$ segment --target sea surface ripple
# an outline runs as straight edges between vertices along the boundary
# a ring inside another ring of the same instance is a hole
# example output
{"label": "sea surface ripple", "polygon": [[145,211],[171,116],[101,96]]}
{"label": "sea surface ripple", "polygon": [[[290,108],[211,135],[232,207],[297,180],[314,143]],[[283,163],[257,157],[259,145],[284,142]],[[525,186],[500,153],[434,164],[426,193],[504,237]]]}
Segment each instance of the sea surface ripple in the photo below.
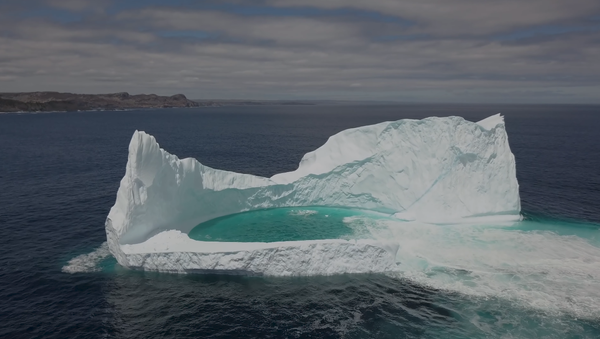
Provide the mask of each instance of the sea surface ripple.
{"label": "sea surface ripple", "polygon": [[[523,244],[532,251],[519,253],[524,263],[533,267],[537,258],[550,249],[535,246],[587,242],[593,254],[598,245],[600,217],[600,106],[566,105],[369,105],[360,106],[277,106],[147,110],[120,112],[95,112],[0,115],[0,261],[0,338],[114,338],[185,337],[226,338],[247,337],[280,338],[600,338],[599,300],[586,301],[587,316],[513,302],[510,289],[532,276],[507,275],[506,294],[465,293],[432,286],[407,276],[364,275],[294,278],[275,278],[207,275],[174,275],[132,271],[119,267],[106,249],[104,223],[125,169],[128,142],[135,128],[153,134],[164,148],[181,157],[194,157],[211,167],[266,176],[295,169],[302,155],[324,143],[328,136],[347,128],[396,119],[456,115],[475,121],[499,112],[505,115],[510,144],[515,157],[525,220],[563,226],[541,230],[525,228],[514,230],[542,242]],[[493,254],[477,243],[481,238],[468,238],[468,246],[460,245],[467,233],[453,232],[453,238],[429,237],[420,239],[433,245],[421,254],[442,260],[484,260]],[[579,284],[558,286],[564,290],[562,302],[583,300],[581,289],[596,283],[583,277]],[[560,246],[551,255],[570,257],[564,264],[566,268],[577,259],[582,263],[599,258],[574,258]],[[534,305],[543,305],[545,295],[532,288],[527,294]],[[440,272],[443,277],[465,276],[468,272],[459,270]],[[497,252],[497,242],[490,238],[485,245]],[[545,283],[548,274],[542,268],[537,273]],[[521,263],[512,256],[509,265],[512,269]],[[553,287],[538,286],[540,291]]]}

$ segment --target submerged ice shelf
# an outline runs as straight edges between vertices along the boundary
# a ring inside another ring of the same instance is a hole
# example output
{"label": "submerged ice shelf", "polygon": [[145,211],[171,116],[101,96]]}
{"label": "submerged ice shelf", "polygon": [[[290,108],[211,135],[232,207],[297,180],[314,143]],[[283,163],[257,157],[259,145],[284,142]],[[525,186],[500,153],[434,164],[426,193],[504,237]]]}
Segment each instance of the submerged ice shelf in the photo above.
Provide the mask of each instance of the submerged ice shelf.
{"label": "submerged ice shelf", "polygon": [[475,123],[456,117],[395,121],[345,130],[333,136],[321,147],[303,157],[297,170],[267,178],[218,170],[203,165],[194,159],[180,159],[160,148],[154,137],[136,130],[131,140],[126,172],[118,191],[116,201],[107,218],[106,227],[109,249],[121,266],[151,270],[178,272],[201,272],[212,271],[249,274],[290,275],[383,272],[397,270],[396,254],[399,244],[391,239],[382,240],[370,239],[348,240],[339,239],[272,242],[221,242],[193,240],[187,235],[195,226],[220,217],[261,209],[311,206],[353,208],[382,213],[401,219],[429,223],[460,223],[475,220],[517,220],[520,216],[520,204],[514,158],[510,150],[503,117],[496,115]]}

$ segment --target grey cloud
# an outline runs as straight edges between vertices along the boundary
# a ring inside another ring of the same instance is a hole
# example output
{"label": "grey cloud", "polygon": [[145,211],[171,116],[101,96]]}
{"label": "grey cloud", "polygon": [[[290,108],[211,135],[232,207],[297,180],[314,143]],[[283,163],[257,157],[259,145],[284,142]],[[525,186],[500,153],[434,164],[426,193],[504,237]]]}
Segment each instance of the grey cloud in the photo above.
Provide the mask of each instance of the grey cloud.
{"label": "grey cloud", "polygon": [[49,5],[57,8],[64,9],[72,11],[82,11],[86,10],[101,11],[114,2],[110,0],[46,0],[45,2]]}
{"label": "grey cloud", "polygon": [[393,15],[416,22],[413,31],[442,35],[462,34],[479,35],[502,32],[514,29],[538,25],[544,25],[568,22],[598,14],[600,10],[600,2],[596,0],[497,0],[490,1],[474,0],[422,0],[416,1],[382,0],[331,0],[327,1],[315,0],[267,0],[270,4],[283,7],[294,6],[310,6],[329,9],[344,8],[353,8],[378,12]]}
{"label": "grey cloud", "polygon": [[[391,24],[363,21],[358,22],[338,17],[298,18],[232,15],[220,12],[166,8],[151,8],[145,10],[124,12],[113,17],[102,13],[81,23],[61,24],[48,21],[16,21],[0,23],[0,29],[13,34],[0,37],[0,91],[53,90],[84,92],[154,92],[158,94],[181,92],[195,98],[272,98],[374,99],[422,101],[493,101],[546,102],[554,100],[570,102],[599,101],[592,93],[600,89],[599,32],[565,34],[548,39],[509,43],[478,38],[442,35],[419,40],[375,41],[372,34],[388,34],[395,29],[403,33],[406,28]],[[160,37],[163,30],[206,31],[220,32],[229,39],[192,40]]]}
{"label": "grey cloud", "polygon": [[341,21],[291,17],[249,17],[234,15],[216,11],[193,11],[174,9],[163,9],[156,8],[138,11],[134,10],[118,14],[117,19],[123,21],[135,21],[158,28],[173,30],[195,30],[211,32],[219,32],[238,39],[250,39],[250,41],[272,41],[280,44],[301,43],[309,44],[323,42],[330,43],[340,43],[347,39],[353,39],[362,33],[356,25]]}

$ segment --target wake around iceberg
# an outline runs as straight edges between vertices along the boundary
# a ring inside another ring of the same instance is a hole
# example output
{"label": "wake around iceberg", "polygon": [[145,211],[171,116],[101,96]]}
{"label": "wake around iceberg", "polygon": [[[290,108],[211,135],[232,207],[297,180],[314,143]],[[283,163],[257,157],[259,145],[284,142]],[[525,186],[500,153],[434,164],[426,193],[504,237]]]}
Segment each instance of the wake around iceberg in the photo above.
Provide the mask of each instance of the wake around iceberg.
{"label": "wake around iceberg", "polygon": [[303,157],[297,170],[268,178],[213,169],[191,158],[181,159],[160,148],[154,137],[136,130],[131,140],[125,176],[121,181],[115,204],[110,211],[106,223],[108,248],[120,265],[131,268],[169,272],[206,272],[278,276],[384,272],[396,272],[401,264],[395,257],[402,243],[393,239],[344,239],[267,242],[217,242],[193,240],[187,235],[196,225],[220,217],[247,211],[285,207],[339,207],[373,211],[398,221],[436,224],[520,220],[520,203],[514,156],[510,150],[503,117],[499,114],[475,123],[456,117],[393,121],[346,130],[330,137],[326,143]]}

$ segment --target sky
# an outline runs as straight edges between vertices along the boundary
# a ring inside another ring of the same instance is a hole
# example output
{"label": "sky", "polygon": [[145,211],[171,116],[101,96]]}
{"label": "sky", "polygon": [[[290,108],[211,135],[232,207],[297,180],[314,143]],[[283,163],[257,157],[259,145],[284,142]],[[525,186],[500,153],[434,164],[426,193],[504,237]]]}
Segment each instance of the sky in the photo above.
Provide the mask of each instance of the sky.
{"label": "sky", "polygon": [[600,103],[600,0],[588,0],[247,0],[190,1],[184,0],[0,0],[0,92],[43,91],[60,91],[80,93],[155,93],[161,95],[183,94],[194,99],[366,100],[433,103]]}

